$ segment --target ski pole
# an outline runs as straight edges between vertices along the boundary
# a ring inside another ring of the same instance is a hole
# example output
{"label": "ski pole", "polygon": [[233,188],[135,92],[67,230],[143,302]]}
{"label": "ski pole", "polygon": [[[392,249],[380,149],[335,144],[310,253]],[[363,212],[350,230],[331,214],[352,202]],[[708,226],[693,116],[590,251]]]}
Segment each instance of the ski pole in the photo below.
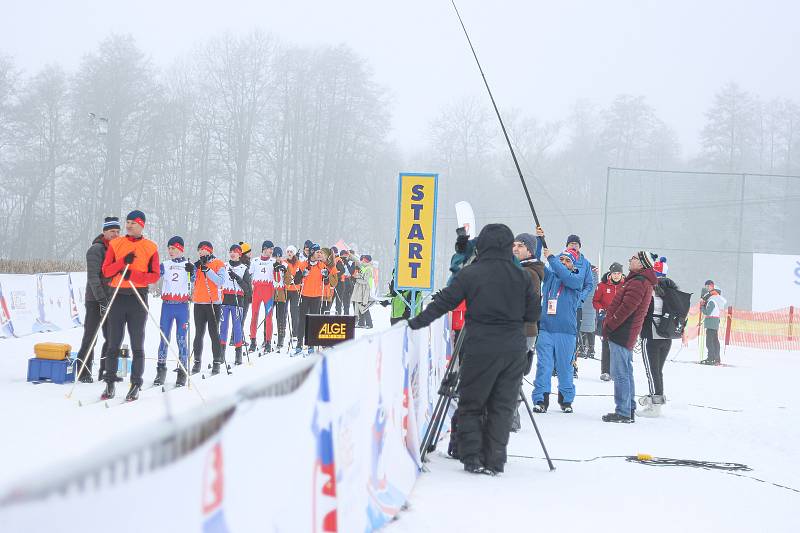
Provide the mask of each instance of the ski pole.
{"label": "ski pole", "polygon": [[[537,227],[541,226],[530,195],[522,172],[502,118],[490,88],[487,79],[480,63],[473,45],[463,21],[457,8],[454,0],[450,0],[454,9],[465,35],[477,65],[490,98],[512,157],[516,169],[532,214]],[[547,248],[546,242],[544,237],[537,237],[541,240],[543,248]]]}
{"label": "ski pole", "polygon": [[[109,305],[101,319],[93,336],[92,340],[86,353],[92,352],[94,348],[100,332],[109,314],[125,276],[126,275],[130,265],[126,264],[122,272],[120,279],[117,284],[110,300]],[[70,399],[78,382],[77,377],[65,398]],[[81,376],[86,366],[85,359],[81,361],[81,367],[79,371],[75,376]],[[102,366],[103,355],[101,353],[100,361]]]}

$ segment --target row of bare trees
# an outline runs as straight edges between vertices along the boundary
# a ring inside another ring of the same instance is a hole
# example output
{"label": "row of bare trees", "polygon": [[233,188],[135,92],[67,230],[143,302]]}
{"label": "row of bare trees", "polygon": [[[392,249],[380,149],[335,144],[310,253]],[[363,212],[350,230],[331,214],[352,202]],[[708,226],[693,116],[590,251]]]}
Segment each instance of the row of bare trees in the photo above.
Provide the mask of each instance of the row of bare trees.
{"label": "row of bare trees", "polygon": [[363,251],[388,253],[393,224],[395,153],[388,141],[389,111],[383,88],[376,85],[366,62],[346,47],[300,48],[277,42],[271,35],[257,31],[243,36],[224,35],[204,43],[166,69],[157,69],[130,36],[111,36],[85,57],[77,71],[69,74],[56,65],[24,78],[9,58],[0,56],[0,248],[3,256],[22,258],[77,257],[97,232],[104,215],[122,215],[136,207],[148,214],[148,233],[159,241],[180,233],[189,243],[208,238],[221,247],[236,239],[297,244],[308,238],[328,244],[341,238],[357,241]]}

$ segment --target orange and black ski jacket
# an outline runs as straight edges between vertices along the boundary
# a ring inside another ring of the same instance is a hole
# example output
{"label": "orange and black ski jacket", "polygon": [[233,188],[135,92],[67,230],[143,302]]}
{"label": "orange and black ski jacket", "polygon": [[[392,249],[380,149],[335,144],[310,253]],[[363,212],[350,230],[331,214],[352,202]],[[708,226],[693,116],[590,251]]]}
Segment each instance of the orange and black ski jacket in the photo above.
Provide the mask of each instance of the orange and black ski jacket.
{"label": "orange and black ski jacket", "polygon": [[[143,237],[136,238],[129,236],[124,236],[111,240],[108,245],[102,267],[103,277],[111,278],[107,285],[113,289],[120,285],[119,293],[132,294],[134,289],[138,289],[141,293],[146,292],[148,285],[159,281],[160,275],[160,262],[157,245],[152,241]],[[132,251],[134,258],[128,269],[130,275],[120,283],[126,265],[124,259]]]}

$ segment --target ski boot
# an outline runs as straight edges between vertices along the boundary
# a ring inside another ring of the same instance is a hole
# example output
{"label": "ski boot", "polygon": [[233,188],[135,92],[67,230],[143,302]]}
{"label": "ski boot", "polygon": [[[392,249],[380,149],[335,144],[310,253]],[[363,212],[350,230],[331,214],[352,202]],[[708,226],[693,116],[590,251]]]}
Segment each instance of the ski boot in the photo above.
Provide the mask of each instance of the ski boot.
{"label": "ski boot", "polygon": [[240,347],[236,347],[235,350],[235,365],[238,365],[237,366],[242,364],[242,348]]}
{"label": "ski boot", "polygon": [[85,370],[79,379],[80,383],[93,383],[94,381],[90,371],[86,370]]}
{"label": "ski boot", "polygon": [[182,366],[176,369],[177,375],[175,386],[177,388],[185,386],[187,381],[187,374],[184,370]]}
{"label": "ski boot", "polygon": [[600,376],[601,381],[611,381],[611,377],[610,374],[606,373],[602,373]]}
{"label": "ski boot", "polygon": [[279,335],[275,349],[276,352],[279,352],[283,347],[284,340],[283,336],[281,336]]}
{"label": "ski boot", "polygon": [[155,386],[159,386],[164,385],[166,379],[166,375],[167,369],[165,364],[158,364],[157,369],[157,374],[153,384]]}
{"label": "ski boot", "polygon": [[113,399],[115,395],[115,381],[106,381],[106,387],[104,391],[101,395],[101,400],[106,400]]}
{"label": "ski boot", "polygon": [[139,393],[141,388],[141,386],[137,384],[131,384],[130,388],[126,396],[125,401],[130,402],[136,401],[139,397]]}
{"label": "ski boot", "polygon": [[573,409],[571,403],[561,403],[560,406],[562,410],[562,412],[567,413],[573,413]]}
{"label": "ski boot", "polygon": [[292,357],[297,356],[302,354],[303,350],[302,346],[297,346],[294,351],[291,355]]}
{"label": "ski boot", "polygon": [[191,371],[191,374],[194,375],[200,373],[202,370],[201,361],[200,359],[196,359],[193,364]]}
{"label": "ski boot", "polygon": [[535,413],[546,413],[547,411],[547,407],[545,403],[543,402],[538,402],[533,405],[532,410]]}
{"label": "ski boot", "polygon": [[221,364],[218,362],[214,362],[212,366],[211,374],[214,375],[216,375],[220,373],[220,368]]}
{"label": "ski boot", "polygon": [[311,355],[315,352],[315,348],[313,346],[309,346],[307,354],[310,355]]}
{"label": "ski boot", "polygon": [[268,342],[265,340],[262,345],[261,349],[264,354],[269,353],[272,351],[272,347],[270,342]]}
{"label": "ski boot", "polygon": [[251,339],[248,351],[252,353],[252,352],[256,352],[258,350],[256,341],[253,337],[253,339]]}

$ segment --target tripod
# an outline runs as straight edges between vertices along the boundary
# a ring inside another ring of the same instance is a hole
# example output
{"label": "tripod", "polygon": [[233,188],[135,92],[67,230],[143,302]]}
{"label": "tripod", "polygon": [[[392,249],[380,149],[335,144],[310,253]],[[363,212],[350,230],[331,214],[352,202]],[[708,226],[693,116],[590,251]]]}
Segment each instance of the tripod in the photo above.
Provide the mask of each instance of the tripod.
{"label": "tripod", "polygon": [[[454,350],[439,388],[439,396],[431,420],[423,437],[420,449],[420,459],[424,462],[428,453],[435,450],[445,421],[445,416],[453,399],[457,397],[457,390],[460,379],[460,361],[463,344],[465,338],[466,324],[462,329],[455,344]],[[537,425],[530,405],[521,388],[520,390],[520,400],[524,403],[551,471],[556,470],[550,458]]]}

